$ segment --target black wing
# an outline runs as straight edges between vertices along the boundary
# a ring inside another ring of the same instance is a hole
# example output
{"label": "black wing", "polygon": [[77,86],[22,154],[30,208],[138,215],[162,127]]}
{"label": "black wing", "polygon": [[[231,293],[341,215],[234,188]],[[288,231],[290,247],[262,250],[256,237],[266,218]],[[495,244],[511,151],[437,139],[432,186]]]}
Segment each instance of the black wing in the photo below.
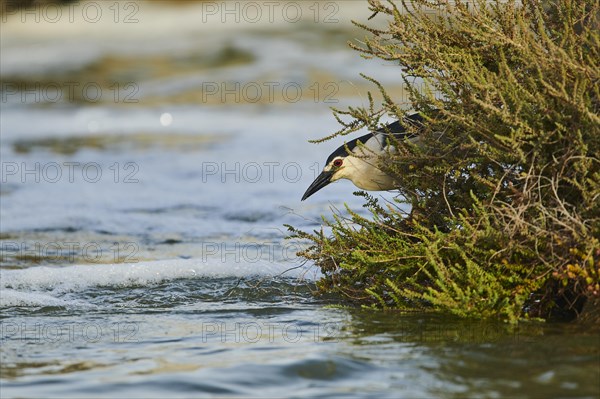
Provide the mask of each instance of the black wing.
{"label": "black wing", "polygon": [[418,113],[414,113],[403,118],[402,122],[399,120],[385,126],[381,128],[376,131],[377,132],[388,134],[393,134],[397,140],[401,140],[412,137],[412,135],[409,135],[406,130],[406,126],[408,125],[419,128],[422,128],[424,119],[422,115]]}
{"label": "black wing", "polygon": [[[379,129],[374,132],[370,132],[351,141],[337,148],[327,159],[326,164],[328,164],[336,157],[340,156],[344,157],[348,155],[348,151],[352,151],[360,143],[365,144],[369,139],[373,138],[376,133],[391,134],[398,140],[402,140],[413,137],[413,135],[406,132],[406,125],[410,125],[418,127],[423,127],[424,118],[418,113],[414,113],[403,118],[403,121],[398,120]],[[381,146],[385,144],[384,140],[381,140]]]}

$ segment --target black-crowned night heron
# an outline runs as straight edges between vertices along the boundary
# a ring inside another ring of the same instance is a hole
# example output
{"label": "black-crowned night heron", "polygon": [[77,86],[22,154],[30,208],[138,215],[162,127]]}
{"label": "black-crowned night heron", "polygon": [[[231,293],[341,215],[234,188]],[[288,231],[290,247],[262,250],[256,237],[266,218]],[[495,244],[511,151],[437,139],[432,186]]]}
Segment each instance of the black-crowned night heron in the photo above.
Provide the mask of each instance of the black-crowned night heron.
{"label": "black-crowned night heron", "polygon": [[405,117],[402,122],[396,121],[382,128],[355,139],[336,149],[328,158],[322,172],[308,188],[302,197],[302,201],[329,184],[341,179],[347,179],[360,189],[372,191],[383,191],[398,188],[394,178],[376,166],[382,161],[380,157],[395,152],[393,144],[396,140],[390,139],[390,134],[397,140],[414,140],[417,136],[409,134],[406,128],[407,124],[422,128],[423,118],[420,114],[416,113]]}

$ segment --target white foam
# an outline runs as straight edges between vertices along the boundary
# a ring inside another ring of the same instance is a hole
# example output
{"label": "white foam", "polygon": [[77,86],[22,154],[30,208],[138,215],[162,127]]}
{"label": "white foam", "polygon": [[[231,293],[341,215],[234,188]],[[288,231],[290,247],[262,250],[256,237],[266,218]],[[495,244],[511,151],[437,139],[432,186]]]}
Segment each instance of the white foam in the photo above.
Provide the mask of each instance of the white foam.
{"label": "white foam", "polygon": [[72,307],[92,307],[93,305],[80,300],[71,300],[63,299],[47,294],[36,292],[23,292],[10,289],[2,289],[0,293],[0,308],[20,306],[30,306],[34,307],[43,306]]}
{"label": "white foam", "polygon": [[[189,260],[173,260],[157,261],[129,264],[78,265],[60,267],[33,267],[25,269],[0,271],[0,307],[15,306],[30,306],[43,305],[58,306],[73,305],[73,301],[60,300],[61,295],[78,292],[92,287],[116,287],[149,286],[166,281],[183,278],[210,278],[266,276],[278,276],[287,269],[279,264],[237,263],[205,262],[195,259]],[[309,279],[314,278],[314,273],[307,273],[306,268],[298,268],[282,274],[287,277]]]}

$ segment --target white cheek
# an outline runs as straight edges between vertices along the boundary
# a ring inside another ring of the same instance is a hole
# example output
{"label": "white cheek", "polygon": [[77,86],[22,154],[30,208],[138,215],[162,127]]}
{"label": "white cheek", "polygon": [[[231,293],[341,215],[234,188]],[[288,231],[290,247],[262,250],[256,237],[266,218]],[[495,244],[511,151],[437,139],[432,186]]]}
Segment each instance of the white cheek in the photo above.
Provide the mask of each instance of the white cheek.
{"label": "white cheek", "polygon": [[332,181],[338,180],[341,179],[350,179],[354,174],[356,168],[354,164],[346,159],[342,167],[337,171],[336,171],[332,177]]}

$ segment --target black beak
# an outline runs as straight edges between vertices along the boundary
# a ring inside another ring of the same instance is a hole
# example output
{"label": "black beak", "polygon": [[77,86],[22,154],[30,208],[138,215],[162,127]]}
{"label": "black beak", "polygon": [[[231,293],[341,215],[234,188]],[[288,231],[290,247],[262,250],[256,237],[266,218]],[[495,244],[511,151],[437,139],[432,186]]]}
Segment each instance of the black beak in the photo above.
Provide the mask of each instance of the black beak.
{"label": "black beak", "polygon": [[323,171],[313,182],[308,188],[304,194],[301,201],[303,201],[319,190],[331,183],[331,178],[333,174],[333,171]]}

